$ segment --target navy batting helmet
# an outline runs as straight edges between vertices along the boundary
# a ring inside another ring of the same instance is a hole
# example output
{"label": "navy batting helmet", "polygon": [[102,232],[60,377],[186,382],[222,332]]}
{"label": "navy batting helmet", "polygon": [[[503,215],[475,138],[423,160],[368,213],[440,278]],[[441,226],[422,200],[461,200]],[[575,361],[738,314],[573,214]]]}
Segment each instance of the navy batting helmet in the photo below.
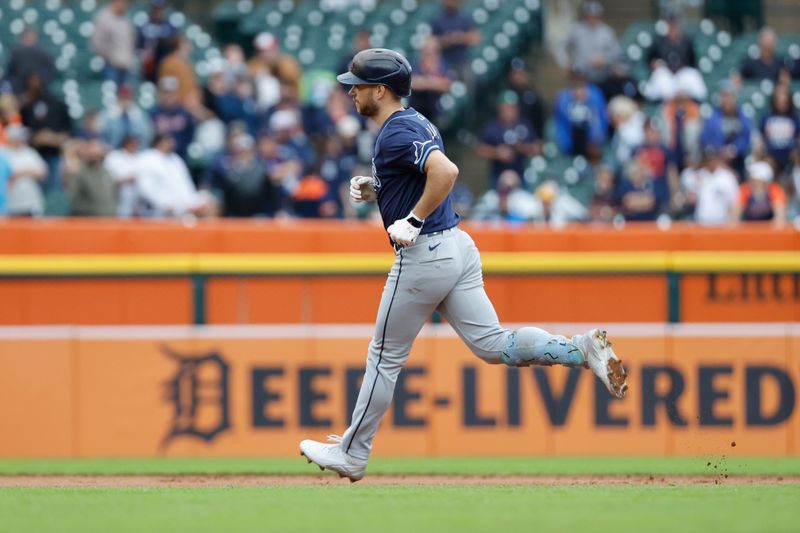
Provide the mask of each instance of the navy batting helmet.
{"label": "navy batting helmet", "polygon": [[339,75],[336,80],[347,85],[384,85],[391,89],[395,94],[401,97],[408,97],[411,93],[411,66],[405,57],[397,52],[388,49],[375,48],[362,51],[355,55],[348,72]]}

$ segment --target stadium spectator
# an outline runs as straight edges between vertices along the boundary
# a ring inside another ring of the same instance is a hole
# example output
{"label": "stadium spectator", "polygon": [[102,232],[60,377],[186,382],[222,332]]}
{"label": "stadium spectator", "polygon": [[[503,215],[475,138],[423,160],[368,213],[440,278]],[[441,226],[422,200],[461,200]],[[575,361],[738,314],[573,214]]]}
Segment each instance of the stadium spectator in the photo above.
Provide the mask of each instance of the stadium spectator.
{"label": "stadium spectator", "polygon": [[738,106],[736,90],[733,83],[727,80],[721,83],[718,93],[719,105],[705,121],[701,138],[702,146],[713,145],[720,148],[725,163],[738,173],[741,178],[744,174],[744,159],[750,154],[752,129],[750,120]]}
{"label": "stadium spectator", "polygon": [[39,74],[34,73],[29,76],[25,93],[22,98],[22,106],[20,111],[22,122],[31,131],[31,146],[37,150],[47,163],[48,175],[46,186],[46,190],[61,190],[62,185],[61,181],[62,147],[69,137],[72,129],[72,121],[65,104],[48,91],[44,82]]}
{"label": "stadium spectator", "polygon": [[486,191],[476,202],[471,212],[471,218],[478,220],[498,220],[514,222],[525,222],[543,218],[543,211],[541,203],[533,194],[522,187],[522,180],[519,174],[514,170],[509,169],[500,173],[497,182],[497,187]]}
{"label": "stadium spectator", "polygon": [[260,116],[254,94],[254,87],[251,79],[248,73],[244,72],[237,77],[232,87],[225,93],[220,96],[216,99],[216,105],[219,119],[227,125],[234,121],[246,124],[247,128],[251,135],[256,133],[258,129]]}
{"label": "stadium spectator", "polygon": [[171,77],[177,79],[178,83],[177,94],[178,101],[183,105],[189,107],[199,96],[199,89],[194,69],[194,64],[191,59],[192,43],[185,35],[179,34],[169,39],[169,52],[160,63],[158,70],[158,80]]}
{"label": "stadium spectator", "polygon": [[134,26],[125,14],[128,8],[128,0],[109,0],[108,4],[98,11],[94,19],[94,30],[91,37],[91,46],[94,52],[104,59],[105,64],[103,76],[106,80],[110,80],[120,86],[127,82],[136,57],[135,45],[136,37]]}
{"label": "stadium spectator", "polygon": [[623,166],[630,161],[634,150],[644,143],[644,127],[646,116],[639,108],[635,101],[625,96],[615,96],[608,104],[608,114],[615,133],[611,140],[611,148],[618,163]]}
{"label": "stadium spectator", "polygon": [[546,180],[536,188],[535,195],[542,205],[542,219],[555,227],[561,227],[569,222],[578,221],[585,221],[588,215],[588,211],[586,207],[569,193],[567,189],[558,185],[557,181],[551,180]]}
{"label": "stadium spectator", "polygon": [[28,26],[23,31],[16,46],[12,49],[6,69],[5,75],[10,82],[14,93],[20,97],[27,89],[29,81],[32,75],[36,74],[46,88],[56,79],[58,74],[54,59],[48,50],[39,44],[39,38],[37,30],[33,26]]}
{"label": "stadium spectator", "polygon": [[763,118],[761,123],[760,132],[763,139],[767,155],[772,159],[778,174],[782,173],[788,162],[792,152],[797,148],[797,140],[800,133],[800,120],[792,102],[789,87],[783,84],[778,84],[773,91],[772,100],[772,108]]}
{"label": "stadium spectator", "polygon": [[282,199],[286,197],[288,189],[299,180],[303,170],[303,164],[302,160],[298,158],[293,150],[287,149],[279,144],[269,131],[264,131],[259,134],[257,141],[257,148],[258,156],[275,183],[280,184],[282,192]]}
{"label": "stadium spectator", "polygon": [[530,75],[523,59],[519,58],[515,58],[511,61],[508,79],[508,89],[516,93],[521,117],[532,125],[538,137],[543,137],[545,130],[545,123],[547,119],[547,107],[545,101],[534,87],[530,81]]}
{"label": "stadium spectator", "polygon": [[12,175],[12,169],[9,161],[3,150],[0,148],[0,218],[5,217],[8,213],[8,193],[10,186],[10,182]]}
{"label": "stadium spectator", "polygon": [[44,213],[44,199],[40,184],[47,177],[47,166],[44,160],[38,152],[28,145],[29,131],[22,125],[12,125],[7,128],[7,145],[2,148],[2,154],[11,171],[8,181],[8,185],[6,201],[7,214],[17,216],[37,216]]}
{"label": "stadium spectator", "polygon": [[553,117],[557,142],[562,152],[573,155],[582,155],[591,160],[595,160],[599,157],[602,147],[606,140],[608,127],[608,121],[606,111],[606,103],[600,90],[594,85],[588,84],[584,76],[581,72],[573,70],[571,74],[571,86],[560,91],[557,97]]}
{"label": "stadium spectator", "polygon": [[350,178],[356,174],[356,168],[359,162],[357,146],[357,139],[361,129],[358,119],[350,115],[345,115],[335,122],[335,132],[328,136],[324,144],[324,150],[320,165],[320,176],[326,181],[333,192],[332,196],[336,203],[339,216],[343,216],[349,204],[349,186]]}
{"label": "stadium spectator", "polygon": [[353,36],[352,44],[349,52],[346,53],[340,60],[338,68],[336,72],[340,73],[349,71],[350,65],[354,56],[358,53],[371,47],[370,40],[370,32],[366,30],[358,30]]}
{"label": "stadium spectator", "polygon": [[667,212],[671,207],[671,200],[680,189],[678,167],[671,152],[663,143],[660,132],[651,119],[647,119],[644,126],[644,143],[634,150],[634,159],[647,168],[653,180],[655,193],[659,201],[659,212]]}
{"label": "stadium spectator", "polygon": [[197,191],[185,162],[175,151],[177,142],[170,136],[158,134],[155,138],[151,149],[143,151],[136,160],[136,183],[142,214],[157,217],[180,217],[185,215],[208,216],[214,214],[215,206],[212,196],[206,191]]}
{"label": "stadium spectator", "polygon": [[248,71],[248,67],[245,59],[245,55],[241,46],[231,42],[224,47],[222,57],[220,61],[220,69],[224,77],[225,82],[228,86],[232,86],[238,76]]}
{"label": "stadium spectator", "polygon": [[228,82],[222,61],[215,62],[210,60],[209,65],[209,74],[205,84],[202,88],[202,103],[203,107],[216,117],[220,117],[222,112],[220,108],[220,101],[229,91],[233,85],[233,81]]}
{"label": "stadium spectator", "polygon": [[771,221],[778,226],[785,224],[787,215],[787,201],[785,193],[779,184],[774,182],[774,173],[770,164],[763,161],[756,161],[747,166],[747,181],[740,186],[738,201],[735,205],[733,220],[756,221]]}
{"label": "stadium spectator", "polygon": [[744,80],[755,81],[769,80],[777,84],[779,81],[788,82],[789,75],[784,60],[776,53],[776,49],[778,37],[774,30],[769,27],[763,27],[759,33],[758,48],[758,53],[754,56],[749,55],[744,58],[739,68],[739,74]]}
{"label": "stadium spectator", "polygon": [[729,223],[734,220],[736,205],[739,198],[739,185],[733,172],[724,165],[717,147],[710,145],[704,149],[705,157],[703,165],[695,172],[681,174],[681,184],[686,206],[693,210],[694,220],[701,224],[708,225],[720,225]]}
{"label": "stadium spectator", "polygon": [[254,42],[255,56],[248,61],[248,67],[251,74],[258,80],[258,76],[267,73],[277,79],[281,88],[281,96],[289,96],[298,92],[302,71],[297,61],[290,55],[282,53],[278,39],[272,33],[262,32],[255,37]]}
{"label": "stadium spectator", "polygon": [[77,137],[81,139],[99,138],[102,135],[100,119],[100,110],[95,108],[90,108],[85,111],[78,127]]}
{"label": "stadium spectator", "polygon": [[461,0],[442,0],[443,10],[432,20],[431,24],[433,35],[439,40],[442,56],[446,63],[455,70],[460,80],[471,87],[473,78],[469,63],[469,49],[480,41],[481,37],[479,31],[475,25],[471,16],[465,11],[461,10]]}
{"label": "stadium spectator", "polygon": [[93,138],[82,141],[78,153],[81,161],[78,169],[69,177],[68,188],[70,207],[70,214],[78,216],[101,216],[108,217],[116,215],[116,187],[114,179],[103,164],[106,152],[106,148],[99,138]]}
{"label": "stadium spectator", "polygon": [[412,72],[412,85],[414,89],[410,98],[410,105],[425,116],[432,122],[436,124],[441,110],[440,102],[441,96],[449,91],[451,86],[454,75],[443,61],[438,41],[431,37],[426,40],[420,51],[419,59]]}
{"label": "stadium spectator", "polygon": [[621,61],[612,65],[609,77],[599,86],[606,100],[609,101],[616,96],[625,96],[637,101],[641,100],[642,96],[639,90],[637,81],[631,75],[629,65]]}
{"label": "stadium spectator", "polygon": [[219,180],[212,185],[218,191],[222,198],[224,216],[231,217],[274,216],[280,206],[280,199],[278,190],[272,182],[265,168],[258,159],[255,150],[255,142],[252,136],[247,133],[241,132],[234,137],[231,143],[231,153],[222,159]]}
{"label": "stadium spectator", "polygon": [[666,36],[657,38],[651,48],[648,56],[652,73],[644,88],[644,96],[651,101],[660,101],[673,99],[681,90],[694,100],[701,101],[705,100],[707,96],[707,89],[702,76],[696,68],[696,59],[693,42],[690,38],[683,34],[681,21],[676,15],[670,15],[667,19],[668,28]]}
{"label": "stadium spectator", "polygon": [[5,88],[0,88],[0,146],[6,145],[6,130],[9,126],[22,123],[22,118],[19,109],[19,104],[17,98],[10,89],[10,84],[6,84]]}
{"label": "stadium spectator", "polygon": [[696,68],[697,63],[693,40],[683,33],[682,21],[676,13],[671,13],[666,17],[667,29],[666,35],[657,37],[649,50],[648,57],[651,67],[655,69],[654,63],[661,62],[674,73],[685,67]]}
{"label": "stadium spectator", "polygon": [[137,35],[137,43],[136,47],[139,52],[143,79],[156,83],[159,73],[159,69],[162,59],[171,51],[170,40],[178,34],[178,29],[171,23],[166,15],[166,0],[150,0],[149,8],[146,21],[139,28]]}
{"label": "stadium spectator", "polygon": [[133,87],[127,83],[118,87],[116,103],[103,109],[100,114],[99,121],[103,139],[110,147],[120,147],[124,138],[131,136],[136,137],[141,146],[147,146],[152,138],[153,128],[151,117],[138,106],[133,98],[134,94]]}
{"label": "stadium spectator", "polygon": [[626,221],[654,221],[659,213],[659,206],[667,203],[659,195],[649,167],[642,163],[638,157],[626,165],[619,187],[620,210]]}
{"label": "stadium spectator", "polygon": [[478,155],[490,161],[490,186],[494,188],[501,173],[506,170],[513,170],[519,175],[523,175],[526,160],[540,152],[540,144],[532,125],[521,117],[519,108],[517,95],[512,91],[504,91],[498,99],[497,112],[496,118],[487,124],[483,131],[480,143],[477,148]]}
{"label": "stadium spectator", "polygon": [[129,218],[137,214],[136,164],[141,144],[138,136],[128,134],[119,144],[119,148],[111,151],[105,156],[104,166],[116,184],[116,194],[117,216],[124,218]]}
{"label": "stadium spectator", "polygon": [[800,151],[796,150],[792,154],[792,162],[790,167],[784,175],[785,177],[784,186],[787,193],[787,218],[796,221],[800,221]]}
{"label": "stadium spectator", "polygon": [[302,166],[304,170],[313,167],[315,156],[315,151],[304,131],[300,119],[300,113],[298,109],[287,103],[283,108],[272,114],[269,120],[269,131],[277,143],[279,152],[284,160],[297,160]]}
{"label": "stadium spectator", "polygon": [[602,21],[603,8],[601,3],[596,1],[585,1],[582,7],[583,20],[576,22],[572,27],[566,45],[566,50],[569,63],[563,66],[572,70],[577,69],[584,73],[589,82],[598,85],[602,84],[608,80],[611,74],[613,65],[620,63],[622,59],[622,52],[616,36],[613,29]]}
{"label": "stadium spectator", "polygon": [[302,218],[335,218],[338,213],[338,205],[335,197],[339,194],[316,172],[312,172],[301,177],[291,192],[292,212],[295,216]]}
{"label": "stadium spectator", "polygon": [[700,139],[703,127],[703,123],[699,105],[689,96],[689,92],[680,86],[674,98],[663,103],[657,113],[661,130],[661,136],[679,168],[683,169],[693,161],[697,161],[701,159]]}
{"label": "stadium spectator", "polygon": [[616,176],[612,167],[608,165],[596,165],[594,172],[595,176],[592,194],[589,204],[590,219],[594,221],[609,223],[613,221],[617,215],[619,207],[618,196],[616,190]]}
{"label": "stadium spectator", "polygon": [[187,155],[187,149],[193,138],[195,129],[195,119],[188,109],[180,103],[178,95],[179,81],[174,77],[164,77],[159,82],[158,105],[151,113],[154,132],[157,136],[168,136],[174,140],[176,154],[185,159]]}

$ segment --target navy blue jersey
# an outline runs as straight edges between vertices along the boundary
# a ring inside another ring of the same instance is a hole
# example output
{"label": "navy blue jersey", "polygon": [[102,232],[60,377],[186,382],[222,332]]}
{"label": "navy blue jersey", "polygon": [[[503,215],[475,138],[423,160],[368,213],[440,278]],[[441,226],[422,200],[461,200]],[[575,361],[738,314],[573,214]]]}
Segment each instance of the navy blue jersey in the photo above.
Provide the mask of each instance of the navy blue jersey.
{"label": "navy blue jersey", "polygon": [[[421,114],[411,107],[393,114],[388,118],[377,135],[372,162],[373,175],[376,181],[377,201],[385,229],[399,219],[407,217],[423,194],[426,178],[424,168],[428,158],[433,151],[438,150],[445,151],[439,130]],[[426,234],[454,227],[458,224],[459,217],[452,208],[451,196],[449,195],[425,220],[420,233]]]}

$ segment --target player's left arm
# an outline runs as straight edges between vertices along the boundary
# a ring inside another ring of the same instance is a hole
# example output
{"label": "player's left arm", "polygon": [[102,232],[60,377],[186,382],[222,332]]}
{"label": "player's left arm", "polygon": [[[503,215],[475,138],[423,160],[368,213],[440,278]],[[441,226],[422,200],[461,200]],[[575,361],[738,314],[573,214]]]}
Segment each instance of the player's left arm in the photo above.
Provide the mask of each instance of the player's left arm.
{"label": "player's left arm", "polygon": [[424,164],[423,168],[426,173],[426,183],[422,195],[407,218],[395,221],[387,230],[392,241],[401,246],[410,246],[414,243],[419,234],[425,219],[444,201],[452,189],[458,176],[458,168],[439,148],[430,152]]}

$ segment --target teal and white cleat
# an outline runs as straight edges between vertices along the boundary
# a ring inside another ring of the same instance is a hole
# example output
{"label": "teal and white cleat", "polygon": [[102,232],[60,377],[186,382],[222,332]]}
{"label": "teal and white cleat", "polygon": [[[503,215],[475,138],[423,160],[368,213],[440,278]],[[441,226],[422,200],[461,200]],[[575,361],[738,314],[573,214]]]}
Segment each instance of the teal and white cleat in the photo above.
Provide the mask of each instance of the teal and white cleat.
{"label": "teal and white cleat", "polygon": [[351,482],[355,482],[363,478],[366,470],[366,461],[357,459],[345,453],[340,446],[342,437],[337,435],[328,435],[329,444],[311,440],[303,440],[300,444],[300,454],[306,458],[308,462],[317,464],[321,470],[329,470],[337,473],[340,478],[344,477],[348,478]]}
{"label": "teal and white cleat", "polygon": [[618,398],[623,398],[628,390],[627,375],[620,359],[616,355],[611,346],[611,342],[607,340],[606,331],[598,329],[593,329],[583,335],[577,335],[572,338],[572,342],[578,347],[585,356],[586,364],[605,385],[611,394]]}

